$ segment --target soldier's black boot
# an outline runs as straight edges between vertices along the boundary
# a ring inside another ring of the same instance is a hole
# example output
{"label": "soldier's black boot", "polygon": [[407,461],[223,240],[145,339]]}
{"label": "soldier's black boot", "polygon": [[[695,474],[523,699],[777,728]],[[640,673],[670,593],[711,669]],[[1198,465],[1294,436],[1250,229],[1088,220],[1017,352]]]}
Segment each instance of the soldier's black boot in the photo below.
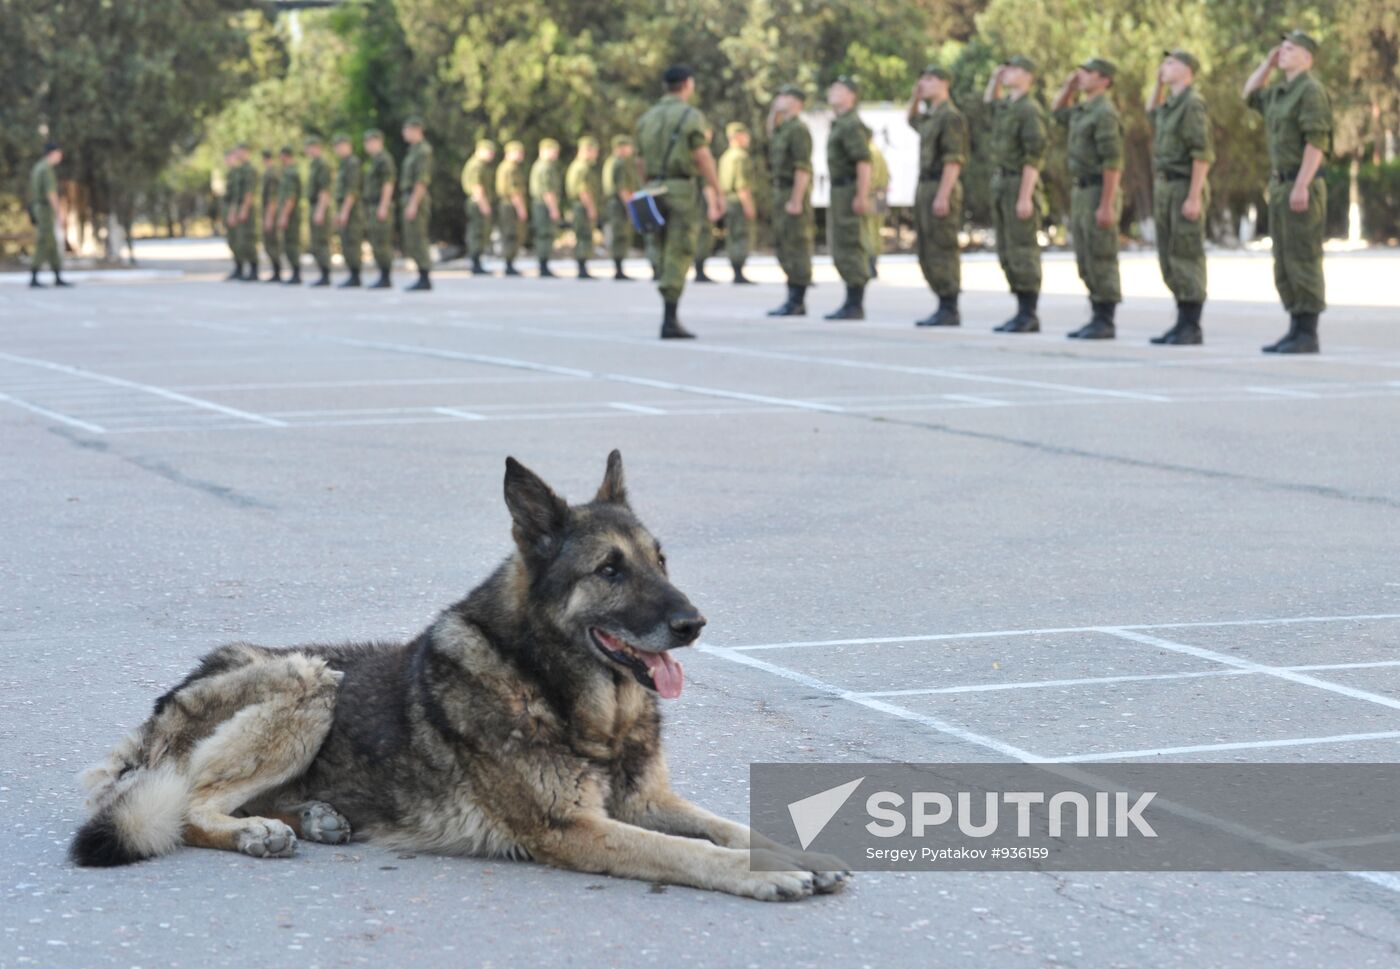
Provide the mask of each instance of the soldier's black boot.
{"label": "soldier's black boot", "polygon": [[1319,352],[1320,346],[1317,331],[1319,313],[1300,313],[1294,315],[1296,331],[1291,338],[1287,338],[1274,346],[1272,352],[1284,354],[1314,354]]}
{"label": "soldier's black boot", "polygon": [[1200,325],[1203,303],[1199,302],[1180,302],[1177,323],[1171,330],[1159,337],[1153,338],[1152,342],[1170,345],[1199,345],[1203,343],[1203,332]]}
{"label": "soldier's black boot", "polygon": [[997,331],[1013,333],[1032,333],[1040,331],[1040,322],[1037,314],[1038,292],[1017,292],[1018,309],[1016,315],[998,327]]}
{"label": "soldier's black boot", "polygon": [[68,282],[63,279],[60,271],[55,270],[54,275],[54,286],[58,288],[70,288],[74,286],[74,284]]}
{"label": "soldier's black boot", "polygon": [[347,279],[337,286],[337,288],[358,288],[362,286],[360,275],[360,270],[356,269],[351,269]]}
{"label": "soldier's black boot", "polygon": [[1290,324],[1287,333],[1275,343],[1267,345],[1261,348],[1263,352],[1270,353],[1278,352],[1283,345],[1293,340],[1298,335],[1299,319],[1298,314],[1290,314]]}
{"label": "soldier's black boot", "polygon": [[385,289],[392,288],[391,271],[387,269],[381,269],[379,279],[367,288],[372,289]]}
{"label": "soldier's black boot", "polygon": [[743,261],[735,260],[731,260],[731,264],[733,269],[733,284],[738,285],[750,285],[754,282],[747,278],[743,271]]}
{"label": "soldier's black boot", "polygon": [[941,326],[956,327],[961,325],[961,319],[958,307],[958,293],[947,297],[939,296],[939,304],[936,312],[925,319],[917,321],[916,325],[930,327]]}
{"label": "soldier's black boot", "polygon": [[788,293],[786,301],[779,306],[767,312],[767,316],[773,317],[796,316],[806,316],[806,310],[804,301],[806,286],[788,284],[787,289]]}
{"label": "soldier's black boot", "polygon": [[704,258],[697,258],[694,263],[695,276],[693,280],[697,283],[711,283],[715,281],[706,274],[704,265],[705,261]]}
{"label": "soldier's black boot", "polygon": [[489,274],[479,255],[473,257],[471,261],[470,270],[473,275],[487,275]]}
{"label": "soldier's black boot", "polygon": [[226,276],[224,281],[242,281],[244,277],[243,263],[240,261],[236,261],[234,270],[230,274]]}
{"label": "soldier's black boot", "polygon": [[544,278],[554,278],[555,275],[550,268],[547,259],[541,259],[540,262],[539,277]]}
{"label": "soldier's black boot", "polygon": [[622,280],[629,281],[633,278],[625,274],[623,267],[623,258],[614,258],[615,269],[614,280]]}
{"label": "soldier's black boot", "polygon": [[329,287],[331,284],[329,270],[324,268],[320,270],[320,276],[316,282],[310,285],[313,287]]}
{"label": "soldier's black boot", "polygon": [[518,276],[523,275],[515,268],[513,259],[507,259],[505,269],[503,275],[508,277],[513,276]]}
{"label": "soldier's black boot", "polygon": [[865,316],[863,308],[863,296],[864,286],[848,286],[846,288],[846,299],[843,305],[823,318],[829,320],[863,320]]}
{"label": "soldier's black boot", "polygon": [[1116,335],[1116,329],[1114,320],[1116,309],[1116,304],[1108,302],[1094,302],[1091,320],[1083,327],[1068,335],[1072,338],[1089,340],[1114,339]]}
{"label": "soldier's black boot", "polygon": [[278,283],[282,281],[280,260],[272,262],[272,274],[265,282]]}
{"label": "soldier's black boot", "polygon": [[258,262],[254,262],[246,265],[246,269],[242,278],[243,282],[256,282],[260,281]]}
{"label": "soldier's black boot", "polygon": [[1186,310],[1186,304],[1177,300],[1177,314],[1173,326],[1168,330],[1158,336],[1150,338],[1149,342],[1156,345],[1175,344],[1175,336],[1179,335],[1184,325]]}
{"label": "soldier's black boot", "polygon": [[660,335],[660,339],[694,339],[695,335],[682,327],[678,319],[678,302],[666,300],[664,304],[664,312]]}
{"label": "soldier's black boot", "polygon": [[878,278],[877,264],[877,260],[875,256],[870,256],[868,262],[869,274],[871,278]]}
{"label": "soldier's black boot", "polygon": [[289,278],[285,280],[286,284],[291,285],[298,285],[302,284],[300,265],[295,263],[292,268],[292,272]]}
{"label": "soldier's black boot", "polygon": [[30,288],[47,288],[44,284],[39,281],[39,269],[34,269],[31,275],[31,279],[29,284]]}
{"label": "soldier's black boot", "polygon": [[420,270],[418,280],[409,286],[405,287],[405,291],[430,291],[432,288],[428,270]]}
{"label": "soldier's black boot", "polygon": [[580,259],[576,261],[578,266],[577,279],[595,279],[589,271],[585,260]]}

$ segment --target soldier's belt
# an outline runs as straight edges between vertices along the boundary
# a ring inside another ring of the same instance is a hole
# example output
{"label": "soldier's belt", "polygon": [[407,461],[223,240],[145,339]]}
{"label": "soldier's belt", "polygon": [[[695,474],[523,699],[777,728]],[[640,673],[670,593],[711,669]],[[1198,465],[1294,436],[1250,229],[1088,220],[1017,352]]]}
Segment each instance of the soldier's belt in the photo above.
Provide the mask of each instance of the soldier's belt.
{"label": "soldier's belt", "polygon": [[1001,167],[997,170],[999,174],[1005,177],[1020,177],[1021,173],[1021,169],[1014,169]]}
{"label": "soldier's belt", "polygon": [[1101,186],[1103,183],[1103,174],[1097,174],[1085,175],[1076,177],[1075,182],[1076,187],[1081,188],[1085,188],[1095,186]]}
{"label": "soldier's belt", "polygon": [[790,178],[775,178],[774,183],[776,187],[783,188],[790,188],[794,185],[794,180]]}
{"label": "soldier's belt", "polygon": [[836,188],[846,187],[854,185],[856,181],[854,178],[846,177],[848,178],[831,178],[831,187]]}
{"label": "soldier's belt", "polygon": [[941,182],[943,171],[942,167],[927,172],[921,175],[919,179],[920,183],[936,183]]}
{"label": "soldier's belt", "polygon": [[1156,179],[1167,181],[1189,181],[1191,177],[1190,173],[1168,172],[1160,171],[1156,173]]}
{"label": "soldier's belt", "polygon": [[[1286,182],[1295,181],[1300,171],[1298,168],[1283,170],[1275,170],[1271,173],[1274,180],[1282,182]],[[1321,165],[1313,177],[1313,181],[1322,177]]]}

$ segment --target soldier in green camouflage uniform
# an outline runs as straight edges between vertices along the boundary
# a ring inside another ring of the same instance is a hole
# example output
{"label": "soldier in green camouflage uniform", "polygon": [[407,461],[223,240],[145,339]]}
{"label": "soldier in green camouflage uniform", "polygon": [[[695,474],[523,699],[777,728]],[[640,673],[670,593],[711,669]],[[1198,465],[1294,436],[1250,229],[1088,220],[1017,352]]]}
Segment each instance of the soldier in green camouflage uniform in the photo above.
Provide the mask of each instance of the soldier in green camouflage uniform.
{"label": "soldier in green camouflage uniform", "polygon": [[540,268],[539,277],[552,278],[554,274],[549,266],[560,216],[559,204],[563,193],[562,178],[558,167],[559,143],[554,138],[544,138],[539,144],[539,155],[529,172],[529,191],[531,202],[531,240]]}
{"label": "soldier in green camouflage uniform", "polygon": [[632,247],[633,229],[626,205],[641,185],[634,156],[633,140],[624,134],[612,138],[612,153],[603,166],[602,189],[606,204],[605,208],[607,245],[615,266],[614,280],[630,280],[623,268],[623,262]]}
{"label": "soldier in green camouflage uniform", "polygon": [[[1018,305],[1017,314],[994,329],[1004,332],[1038,332],[1040,328],[1037,306],[1041,283],[1041,253],[1036,229],[1045,208],[1039,175],[1048,141],[1044,116],[1029,92],[1035,80],[1035,63],[1019,54],[994,70],[984,95],[992,120],[991,143],[993,217],[999,261]],[[1003,85],[1012,92],[1004,98],[1000,97]]]}
{"label": "soldier in green camouflage uniform", "polygon": [[572,207],[572,221],[575,238],[575,253],[579,279],[593,279],[587,268],[587,260],[592,257],[594,249],[594,229],[598,222],[598,205],[602,196],[601,179],[597,164],[599,144],[596,138],[585,136],[580,139],[576,156],[567,168],[565,176],[565,194]]}
{"label": "soldier in green camouflage uniform", "polygon": [[[1244,93],[1247,104],[1265,116],[1271,176],[1268,187],[1269,219],[1276,288],[1285,309],[1291,316],[1288,334],[1262,350],[1275,353],[1315,353],[1319,351],[1318,317],[1326,308],[1322,256],[1327,204],[1326,184],[1320,173],[1331,147],[1333,121],[1329,95],[1311,72],[1317,49],[1316,41],[1300,31],[1288,32],[1246,82]],[[1265,86],[1275,67],[1284,73],[1283,81]]]}
{"label": "soldier in green camouflage uniform", "polygon": [[350,136],[338,133],[333,140],[333,149],[338,159],[334,189],[335,223],[339,236],[343,257],[350,274],[337,288],[356,288],[361,286],[362,252],[365,228],[362,200],[364,179],[363,166],[355,154]]}
{"label": "soldier in green camouflage uniform", "polygon": [[391,287],[391,276],[394,257],[394,199],[397,177],[397,167],[390,153],[385,149],[383,133],[377,129],[368,129],[363,136],[363,143],[369,159],[369,165],[364,184],[364,201],[368,235],[374,259],[381,275],[369,288],[374,289],[386,289]]}
{"label": "soldier in green camouflage uniform", "polygon": [[920,137],[920,158],[914,210],[918,258],[924,277],[939,301],[936,312],[916,323],[920,326],[959,326],[960,264],[959,232],[963,214],[963,191],[959,177],[968,157],[970,145],[966,120],[950,97],[951,73],[936,64],[924,68],[914,88],[906,116]]}
{"label": "soldier in green camouflage uniform", "polygon": [[518,254],[524,229],[528,224],[527,189],[526,173],[523,164],[525,153],[523,142],[513,140],[504,145],[504,159],[497,168],[495,178],[498,222],[503,257],[505,261],[504,276],[521,276],[513,261]]}
{"label": "soldier in green camouflage uniform", "polygon": [[871,211],[870,191],[871,167],[869,144],[871,131],[861,122],[856,106],[859,98],[858,86],[852,78],[842,76],[832,84],[828,93],[828,102],[836,113],[828,138],[827,158],[831,189],[828,213],[828,234],[834,264],[846,287],[845,303],[823,318],[831,320],[860,320],[865,318],[863,303],[864,290],[870,276],[869,256],[864,239],[864,219]]}
{"label": "soldier in green camouflage uniform", "polygon": [[244,265],[243,281],[258,282],[258,230],[261,220],[257,212],[256,202],[258,175],[251,162],[251,153],[248,145],[240,143],[235,149],[238,161],[238,197],[237,201],[238,219],[236,238],[237,251]]}
{"label": "soldier in green camouflage uniform", "polygon": [[[664,71],[663,80],[667,93],[638,119],[636,141],[646,174],[646,190],[663,197],[666,223],[652,236],[658,290],[662,296],[664,309],[660,336],[664,339],[694,338],[678,320],[678,304],[684,288],[687,271],[694,260],[698,225],[702,219],[717,220],[721,214],[715,165],[705,134],[707,125],[703,114],[689,104],[695,93],[694,73],[687,67],[676,65]],[[700,183],[714,193],[706,200],[706,211],[700,210]]]}
{"label": "soldier in green camouflage uniform", "polygon": [[1200,64],[1192,53],[1183,50],[1166,51],[1153,89],[1147,100],[1147,117],[1153,132],[1153,214],[1158,255],[1163,279],[1176,300],[1177,312],[1173,328],[1149,341],[1155,344],[1196,345],[1202,344],[1201,314],[1206,297],[1205,214],[1209,207],[1210,190],[1207,176],[1214,159],[1211,124],[1205,102],[1192,84]]}
{"label": "soldier in green camouflage uniform", "polygon": [[264,250],[272,266],[272,275],[266,282],[281,282],[281,261],[282,257],[281,234],[278,225],[279,204],[278,200],[281,178],[281,165],[272,151],[264,148],[261,153],[263,166],[260,184],[261,214],[261,224]]}
{"label": "soldier in green camouflage uniform", "polygon": [[884,155],[880,150],[872,133],[869,144],[871,167],[871,210],[862,220],[862,238],[868,261],[870,278],[878,278],[878,258],[883,248],[882,231],[888,209],[888,189],[890,182],[890,171]]}
{"label": "soldier in green camouflage uniform", "polygon": [[301,284],[300,262],[301,248],[301,209],[303,186],[300,172],[295,162],[291,147],[283,147],[280,152],[281,176],[279,180],[277,202],[278,209],[277,224],[282,252],[291,268],[291,274],[285,282],[291,284]]}
{"label": "soldier in green camouflage uniform", "polygon": [[788,297],[783,304],[767,312],[769,316],[802,316],[806,314],[805,293],[811,282],[811,260],[815,236],[814,219],[810,200],[812,179],[812,140],[810,131],[800,117],[805,103],[805,93],[799,86],[785,85],[775,99],[769,117],[769,128],[771,133],[770,166],[773,179],[774,233],[776,256],[787,280]]}
{"label": "soldier in green camouflage uniform", "polygon": [[239,206],[241,174],[238,169],[239,156],[236,148],[228,148],[223,155],[226,173],[225,180],[225,214],[226,238],[234,263],[234,268],[224,281],[240,281],[244,279],[244,264],[238,227]]}
{"label": "soldier in green camouflage uniform", "polygon": [[[713,254],[715,246],[715,225],[707,219],[702,219],[698,222],[694,266],[694,282],[699,283],[712,283],[716,280],[708,276],[705,267],[706,260]],[[701,209],[709,209],[711,202],[707,187],[701,184],[698,204]],[[706,126],[705,135],[707,146],[713,143],[713,128]],[[719,203],[722,207],[722,196],[716,196],[720,199]]]}
{"label": "soldier in green camouflage uniform", "polygon": [[423,121],[416,117],[410,117],[404,123],[402,131],[404,139],[409,148],[402,165],[399,186],[402,208],[404,254],[415,262],[419,272],[419,280],[404,289],[408,291],[427,291],[432,289],[430,278],[431,260],[429,241],[431,209],[430,187],[433,167],[432,147],[424,137]]}
{"label": "soldier in green camouflage uniform", "polygon": [[307,197],[309,201],[309,223],[310,251],[321,275],[312,286],[321,287],[330,286],[332,214],[331,181],[330,167],[323,156],[323,148],[318,138],[310,137],[305,140],[305,150],[310,160],[308,174]]}
{"label": "soldier in green camouflage uniform", "polygon": [[62,252],[56,229],[63,216],[62,200],[59,196],[55,170],[64,157],[61,147],[52,141],[44,145],[43,155],[32,168],[29,181],[29,211],[35,227],[35,250],[32,262],[30,288],[45,288],[39,280],[39,272],[46,264],[53,270],[55,287],[67,287],[72,285],[62,279]]}
{"label": "soldier in green camouflage uniform", "polygon": [[494,207],[497,203],[495,154],[497,145],[489,139],[479,139],[473,154],[464,166],[461,175],[461,185],[466,198],[466,253],[470,260],[471,271],[475,276],[488,274],[481,257],[489,250]]}
{"label": "soldier in green camouflage uniform", "polygon": [[749,284],[753,282],[744,275],[743,268],[753,244],[754,227],[756,215],[752,193],[753,169],[749,153],[750,135],[748,127],[740,122],[732,122],[725,127],[728,145],[718,162],[718,182],[725,201],[725,230],[726,252],[731,264],[734,284]]}
{"label": "soldier in green camouflage uniform", "polygon": [[[1118,256],[1118,226],[1121,210],[1120,186],[1123,166],[1123,128],[1119,114],[1109,95],[1117,66],[1099,57],[1086,60],[1073,72],[1057,94],[1052,105],[1057,122],[1068,129],[1067,158],[1072,185],[1070,230],[1079,274],[1088,291],[1092,312],[1090,321],[1067,336],[1078,339],[1114,339],[1116,332],[1114,317],[1122,298]],[[1086,99],[1075,103],[1081,92]]]}

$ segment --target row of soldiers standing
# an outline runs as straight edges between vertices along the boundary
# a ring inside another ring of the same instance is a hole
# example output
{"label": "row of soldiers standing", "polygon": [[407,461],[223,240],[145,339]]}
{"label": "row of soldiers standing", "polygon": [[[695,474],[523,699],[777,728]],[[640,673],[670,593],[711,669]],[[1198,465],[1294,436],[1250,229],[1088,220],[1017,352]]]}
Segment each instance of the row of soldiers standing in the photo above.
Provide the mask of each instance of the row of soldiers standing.
{"label": "row of soldiers standing", "polygon": [[360,288],[364,241],[367,237],[380,276],[369,288],[387,289],[392,285],[394,206],[396,191],[402,212],[404,253],[416,263],[420,277],[407,290],[431,290],[431,256],[428,243],[431,206],[432,146],[424,139],[422,120],[415,117],[404,122],[403,135],[409,149],[400,168],[386,149],[383,133],[377,129],[366,130],[362,139],[369,167],[358,159],[350,135],[335,135],[332,144],[337,163],[333,174],[319,138],[307,137],[302,148],[309,163],[305,185],[292,147],[283,147],[277,155],[264,149],[262,176],[255,171],[248,146],[240,143],[226,153],[227,178],[225,222],[235,265],[228,281],[260,281],[258,239],[273,270],[266,282],[300,284],[303,217],[308,229],[309,251],[321,275],[312,286],[330,286],[332,235],[337,236],[349,275],[340,288]]}

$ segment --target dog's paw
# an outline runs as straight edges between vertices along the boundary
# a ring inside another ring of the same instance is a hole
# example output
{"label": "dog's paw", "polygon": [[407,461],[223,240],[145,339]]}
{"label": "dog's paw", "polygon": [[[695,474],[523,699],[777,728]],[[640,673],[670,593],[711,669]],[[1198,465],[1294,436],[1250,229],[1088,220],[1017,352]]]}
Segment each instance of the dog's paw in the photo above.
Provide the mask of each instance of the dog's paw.
{"label": "dog's paw", "polygon": [[822,853],[800,852],[790,849],[781,853],[784,857],[791,858],[795,866],[813,872],[817,893],[828,893],[840,890],[851,877],[851,873],[845,862],[834,856]]}
{"label": "dog's paw", "polygon": [[741,895],[764,901],[794,901],[811,896],[815,891],[815,878],[812,873],[804,871],[763,871],[745,873],[729,890],[734,894]]}
{"label": "dog's paw", "polygon": [[316,801],[303,805],[299,813],[301,836],[309,841],[325,844],[344,844],[351,840],[351,827],[347,819],[336,811],[328,804]]}
{"label": "dog's paw", "polygon": [[295,851],[297,843],[296,835],[289,826],[280,821],[260,818],[253,818],[247,820],[238,836],[237,847],[240,852],[257,858],[281,858],[291,856]]}

